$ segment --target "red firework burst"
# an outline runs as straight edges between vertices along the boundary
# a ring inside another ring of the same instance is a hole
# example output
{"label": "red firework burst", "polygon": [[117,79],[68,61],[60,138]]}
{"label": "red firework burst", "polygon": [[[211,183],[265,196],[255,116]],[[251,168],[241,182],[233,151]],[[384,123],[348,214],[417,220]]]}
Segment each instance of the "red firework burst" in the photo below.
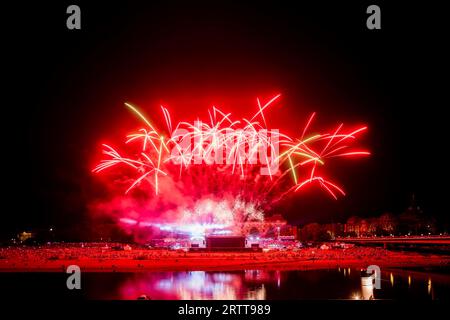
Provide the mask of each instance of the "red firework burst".
{"label": "red firework burst", "polygon": [[[316,184],[336,199],[338,195],[345,195],[343,188],[322,174],[324,166],[333,158],[341,158],[367,156],[370,152],[352,147],[360,134],[367,130],[366,126],[350,131],[344,130],[344,124],[339,124],[333,131],[313,134],[308,134],[316,114],[311,115],[298,138],[288,136],[281,130],[267,129],[265,111],[279,99],[279,94],[264,103],[257,99],[257,112],[249,118],[234,119],[230,113],[225,113],[215,107],[208,111],[208,121],[178,122],[173,128],[171,117],[168,110],[161,106],[167,131],[160,131],[133,105],[124,103],[145,123],[144,127],[126,137],[124,152],[109,145],[103,144],[103,153],[106,157],[92,171],[96,173],[121,166],[130,169],[133,177],[124,193],[128,193],[137,188],[142,189],[150,187],[153,191],[151,197],[164,197],[164,193],[171,193],[173,187],[195,202],[194,209],[184,211],[189,216],[200,214],[205,219],[204,212],[214,212],[214,218],[211,222],[223,222],[229,218],[220,219],[221,213],[227,217],[232,211],[233,220],[262,219],[263,213],[268,206],[292,193],[297,192],[309,184]],[[205,203],[205,198],[214,201],[215,205]],[[161,184],[167,185],[161,189]]]}

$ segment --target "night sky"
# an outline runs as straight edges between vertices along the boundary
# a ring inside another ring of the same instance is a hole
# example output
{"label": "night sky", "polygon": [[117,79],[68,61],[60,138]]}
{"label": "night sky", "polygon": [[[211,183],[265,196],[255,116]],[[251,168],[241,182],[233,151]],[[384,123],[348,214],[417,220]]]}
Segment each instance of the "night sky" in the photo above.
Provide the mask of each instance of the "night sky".
{"label": "night sky", "polygon": [[[128,100],[151,114],[158,111],[161,102],[170,108],[173,118],[193,120],[199,114],[206,117],[206,111],[213,103],[239,115],[253,114],[256,96],[268,98],[278,92],[282,93],[281,107],[270,112],[272,128],[281,125],[293,133],[301,129],[311,112],[317,111],[317,128],[331,128],[342,121],[351,125],[368,124],[369,130],[361,142],[374,153],[370,158],[343,162],[331,170],[330,175],[345,186],[347,196],[336,201],[314,187],[276,209],[293,223],[344,221],[351,215],[374,216],[386,212],[400,213],[406,209],[414,192],[425,213],[448,223],[447,166],[447,119],[445,110],[448,106],[448,39],[443,10],[431,5],[390,4],[376,1],[333,4],[323,3],[293,6],[287,3],[257,1],[248,3],[176,2],[138,4],[127,1],[110,2],[60,1],[58,4],[24,4],[5,10],[6,34],[3,38],[4,102],[2,119],[3,153],[3,203],[1,233],[7,235],[23,229],[57,227],[82,229],[89,228],[88,204],[102,194],[104,186],[90,172],[100,152],[100,143],[107,139],[117,139],[140,124],[122,105]],[[367,5],[379,3],[382,13],[382,30],[367,30],[365,22]],[[82,30],[66,29],[67,5],[80,4],[82,15]]]}

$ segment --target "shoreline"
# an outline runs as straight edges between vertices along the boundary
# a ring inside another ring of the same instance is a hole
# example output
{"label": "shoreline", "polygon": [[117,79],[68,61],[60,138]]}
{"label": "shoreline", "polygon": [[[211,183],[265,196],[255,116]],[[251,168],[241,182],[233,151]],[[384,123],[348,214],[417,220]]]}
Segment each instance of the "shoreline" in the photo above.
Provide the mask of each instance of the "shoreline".
{"label": "shoreline", "polygon": [[98,248],[87,248],[69,247],[65,248],[2,248],[0,252],[0,272],[65,272],[68,265],[76,265],[86,272],[140,272],[185,271],[233,271],[254,269],[267,270],[314,270],[336,268],[364,268],[373,264],[383,268],[436,267],[450,267],[450,255],[392,251],[379,248],[360,247],[349,249],[340,249],[320,250],[315,248],[303,249],[295,251],[261,252],[256,253],[226,252],[213,252],[205,253],[183,252],[164,250],[148,250],[142,249],[126,251],[115,251]]}

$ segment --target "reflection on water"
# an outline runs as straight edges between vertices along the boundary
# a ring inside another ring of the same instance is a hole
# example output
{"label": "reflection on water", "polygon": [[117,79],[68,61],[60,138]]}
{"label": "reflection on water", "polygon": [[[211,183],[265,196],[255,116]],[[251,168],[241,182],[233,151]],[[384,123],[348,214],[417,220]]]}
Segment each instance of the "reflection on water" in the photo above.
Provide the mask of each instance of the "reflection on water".
{"label": "reflection on water", "polygon": [[[388,299],[408,299],[412,298],[416,299],[433,300],[450,300],[450,277],[448,274],[444,275],[440,274],[432,274],[432,276],[425,272],[418,272],[403,270],[395,270],[397,271],[381,272],[381,283],[383,283],[380,289],[376,289],[374,277],[373,279],[361,276],[361,289],[355,291],[350,295],[350,299],[357,300]],[[339,267],[337,273],[342,273],[344,277],[348,277],[349,273],[344,268],[343,273]],[[438,288],[439,293],[437,296],[432,278],[434,278]],[[415,274],[412,277],[411,273]]]}
{"label": "reflection on water", "polygon": [[82,274],[82,290],[67,290],[66,286],[67,274],[63,272],[59,273],[0,273],[1,292],[9,298],[22,298],[24,294],[23,288],[27,288],[27,297],[51,299],[127,299],[134,300],[143,295],[153,299],[256,299],[260,300],[289,299],[353,299],[357,300],[370,299],[419,300],[450,300],[450,273],[448,269],[436,271],[430,270],[381,270],[380,284],[381,290],[369,277],[361,277],[360,269],[336,268],[336,269],[305,271],[274,271],[252,270],[229,272],[210,272],[204,271],[182,272],[147,272],[129,273],[111,272]]}
{"label": "reflection on water", "polygon": [[262,300],[266,299],[266,292],[264,283],[269,282],[276,282],[280,285],[280,272],[276,271],[272,272],[265,272],[258,270],[246,270],[248,271],[233,273],[196,271],[188,272],[146,273],[140,273],[134,274],[125,281],[120,288],[120,299],[134,299],[140,295],[144,294],[154,299],[170,299],[195,300],[199,299],[232,300],[244,299],[251,300]]}
{"label": "reflection on water", "polygon": [[432,282],[431,278],[429,278],[428,283],[428,288],[427,286],[428,290],[428,294],[431,295],[432,295],[433,291],[432,290]]}
{"label": "reflection on water", "polygon": [[[135,299],[141,295],[145,295],[152,299],[225,299],[236,300],[247,299],[251,300],[280,299],[348,299],[361,300],[384,299],[419,299],[423,300],[438,299],[450,299],[450,275],[430,275],[430,273],[395,270],[397,271],[382,271],[380,282],[381,289],[376,289],[375,282],[369,277],[362,277],[359,270],[346,268],[338,268],[330,270],[300,271],[275,271],[253,270],[230,272],[207,272],[203,271],[183,272],[154,272],[144,273],[110,274],[122,278],[117,283],[116,289],[108,293],[95,290],[90,294],[89,298],[100,299]],[[89,276],[95,282],[94,273]]]}

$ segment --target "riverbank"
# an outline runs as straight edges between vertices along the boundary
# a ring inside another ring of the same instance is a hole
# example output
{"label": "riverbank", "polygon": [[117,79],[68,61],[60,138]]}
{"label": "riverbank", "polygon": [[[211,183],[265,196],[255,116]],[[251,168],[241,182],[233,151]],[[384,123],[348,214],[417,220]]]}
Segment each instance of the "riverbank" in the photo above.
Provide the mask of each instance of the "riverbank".
{"label": "riverbank", "polygon": [[358,247],[347,249],[337,249],[321,250],[316,248],[302,249],[295,251],[250,252],[191,252],[164,250],[132,249],[125,251],[116,251],[110,248],[82,248],[78,246],[65,246],[63,247],[13,247],[0,249],[0,272],[52,272],[65,271],[68,265],[77,265],[83,270],[89,272],[128,272],[151,271],[226,271],[252,269],[271,270],[311,270],[341,267],[364,268],[372,264],[382,267],[404,268],[415,267],[450,266],[450,256],[424,253],[391,251],[380,248]]}

